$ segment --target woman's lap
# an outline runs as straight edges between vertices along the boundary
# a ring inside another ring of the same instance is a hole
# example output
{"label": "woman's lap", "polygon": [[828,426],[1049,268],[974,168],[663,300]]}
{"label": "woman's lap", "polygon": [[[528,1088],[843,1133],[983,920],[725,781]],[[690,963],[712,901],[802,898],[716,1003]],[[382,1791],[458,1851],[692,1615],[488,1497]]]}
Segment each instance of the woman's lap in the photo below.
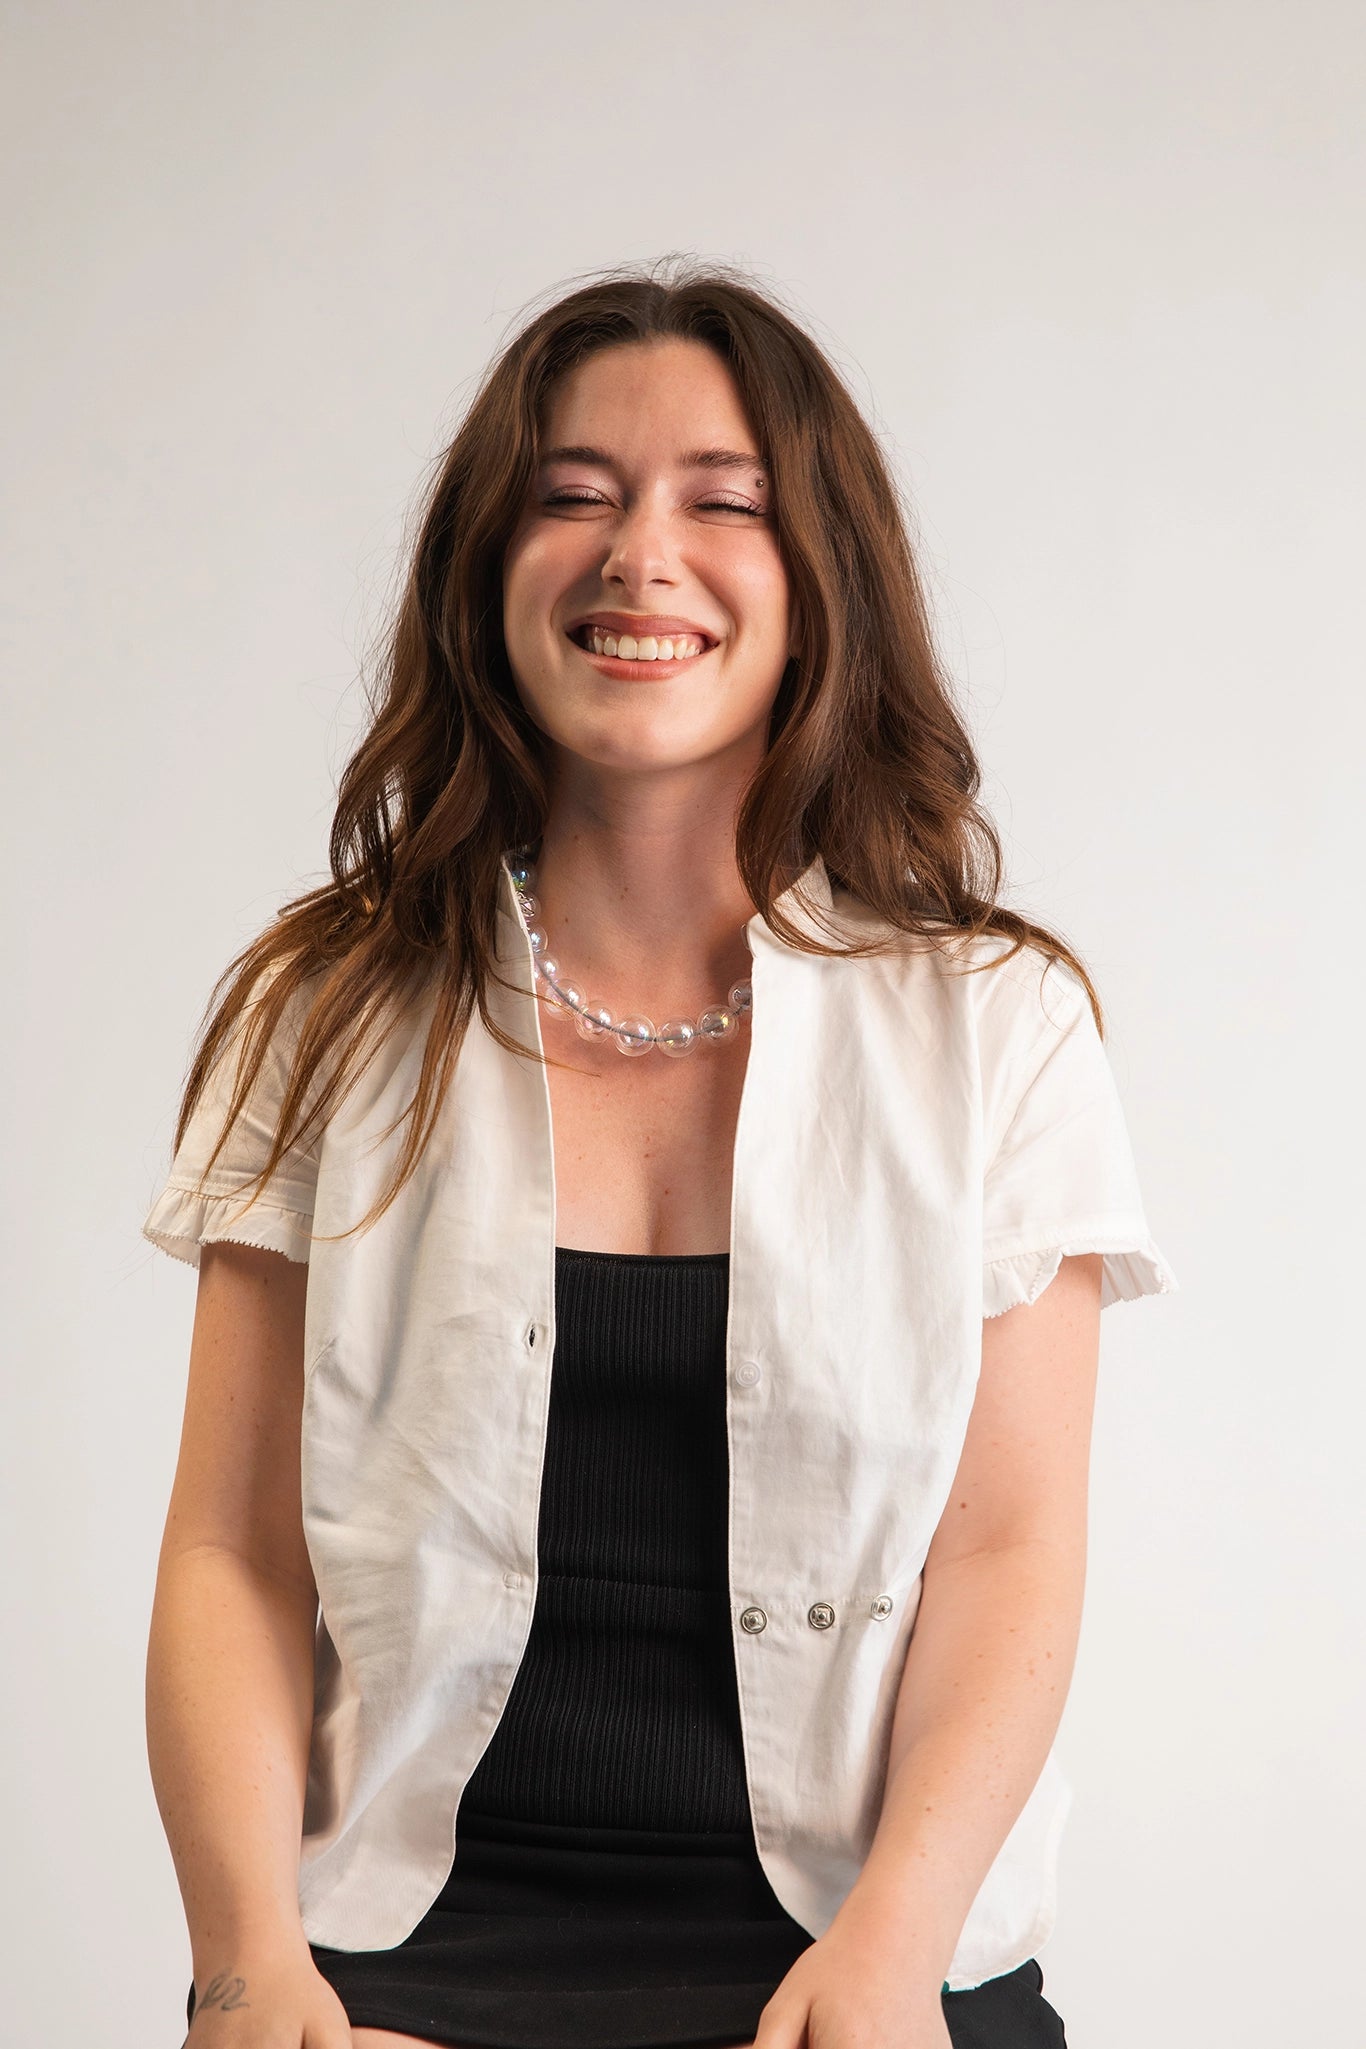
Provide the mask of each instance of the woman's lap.
{"label": "woman's lap", "polygon": [[[953,2049],[1067,2049],[1063,2020],[1043,1994],[1043,1973],[1036,1959],[1030,1959],[1018,1969],[973,1988],[943,1995],[943,2007]],[[372,2027],[352,2027],[353,2049],[436,2049],[429,2039]],[[753,2049],[751,2040],[742,2039],[715,2049]],[[442,2039],[439,2049],[475,2049],[475,2047]]]}

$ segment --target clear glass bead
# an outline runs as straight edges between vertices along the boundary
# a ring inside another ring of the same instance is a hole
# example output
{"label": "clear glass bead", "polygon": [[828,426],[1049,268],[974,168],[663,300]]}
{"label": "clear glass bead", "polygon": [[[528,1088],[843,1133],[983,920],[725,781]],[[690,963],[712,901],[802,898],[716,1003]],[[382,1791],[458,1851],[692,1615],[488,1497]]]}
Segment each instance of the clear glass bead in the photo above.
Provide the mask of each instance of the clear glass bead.
{"label": "clear glass bead", "polygon": [[575,1020],[576,1027],[580,1035],[587,1039],[598,1039],[612,1028],[614,1021],[611,1011],[606,1005],[594,1000],[589,1000]]}
{"label": "clear glass bead", "polygon": [[732,1037],[738,1029],[738,1017],[735,1011],[719,1006],[704,1011],[698,1019],[698,1033],[702,1038],[713,1041],[721,1041]]}
{"label": "clear glass bead", "polygon": [[528,891],[520,892],[518,908],[525,922],[529,923],[539,914],[540,908],[539,901]]}
{"label": "clear glass bead", "polygon": [[520,860],[516,860],[509,864],[511,877],[515,887],[520,891],[529,886],[531,870],[525,862]]}
{"label": "clear glass bead", "polygon": [[747,980],[740,980],[733,984],[728,993],[728,998],[731,1008],[741,1015],[748,1015],[752,1008],[752,994],[751,983]]}
{"label": "clear glass bead", "polygon": [[558,981],[553,985],[547,982],[544,986],[547,998],[555,1014],[572,1018],[582,1006],[584,1001],[583,992],[572,981]]}
{"label": "clear glass bead", "polygon": [[647,1053],[655,1043],[655,1027],[651,1020],[643,1016],[633,1016],[619,1020],[614,1027],[614,1036],[618,1050],[629,1057]]}
{"label": "clear glass bead", "polygon": [[555,982],[559,977],[559,962],[553,957],[543,953],[536,956],[533,963],[536,976],[546,981]]}
{"label": "clear glass bead", "polygon": [[538,954],[544,952],[548,945],[548,937],[542,928],[532,925],[528,925],[527,934],[533,953]]}
{"label": "clear glass bead", "polygon": [[667,1021],[660,1029],[656,1036],[656,1043],[662,1053],[674,1057],[679,1057],[691,1051],[697,1042],[697,1028],[691,1020],[678,1018]]}

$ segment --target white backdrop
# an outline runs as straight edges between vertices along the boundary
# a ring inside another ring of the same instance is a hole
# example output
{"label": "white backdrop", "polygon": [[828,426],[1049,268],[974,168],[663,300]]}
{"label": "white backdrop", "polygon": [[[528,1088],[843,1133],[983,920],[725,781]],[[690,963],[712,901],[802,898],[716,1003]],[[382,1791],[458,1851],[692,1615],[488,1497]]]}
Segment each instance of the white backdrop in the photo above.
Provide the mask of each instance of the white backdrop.
{"label": "white backdrop", "polygon": [[1069,936],[1097,975],[1153,1228],[1182,1293],[1106,1312],[1086,1622],[1059,1752],[1077,1793],[1063,1851],[1061,1925],[1040,1959],[1076,2049],[1283,2049],[1291,2041],[1353,2042],[1362,1819],[1362,1546],[1350,1489],[1361,1468],[1361,946],[1356,924],[1362,706],[1364,26],[1349,0],[867,4],[460,4],[13,5],[6,7],[6,610],[5,1403],[4,2009],[13,2040],[70,2049],[180,2043],[190,1953],[143,1747],[143,1667],[155,1563],[178,1441],[195,1282],[137,1235],[164,1168],[189,1044],[214,976],[285,898],[322,877],[335,778],[363,713],[356,666],[383,617],[418,481],[520,306],[575,273],[680,248],[743,262],[787,294],[844,366],[912,494],[944,643],[981,745],[1018,901]]}

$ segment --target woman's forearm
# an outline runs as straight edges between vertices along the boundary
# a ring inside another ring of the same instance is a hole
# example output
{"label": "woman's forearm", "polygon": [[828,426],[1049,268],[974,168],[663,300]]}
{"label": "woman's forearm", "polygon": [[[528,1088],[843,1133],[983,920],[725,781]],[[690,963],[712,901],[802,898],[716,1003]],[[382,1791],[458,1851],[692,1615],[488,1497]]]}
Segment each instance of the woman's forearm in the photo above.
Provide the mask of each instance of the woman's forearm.
{"label": "woman's forearm", "polygon": [[1084,1549],[1032,1541],[945,1562],[926,1576],[896,1705],[880,1819],[868,1858],[845,1906],[893,1928],[909,1967],[937,1986],[944,1980],[969,1909],[1043,1767],[1065,1705],[1079,1638],[1085,1575]]}
{"label": "woman's forearm", "polygon": [[316,1599],[300,1587],[267,1576],[230,1551],[203,1548],[163,1559],[158,1575],[148,1644],[146,1694],[148,1755],[157,1802],[175,1866],[189,1928],[196,1983],[232,1966],[241,1948],[304,1945],[297,1888],[313,1707],[313,1669]]}

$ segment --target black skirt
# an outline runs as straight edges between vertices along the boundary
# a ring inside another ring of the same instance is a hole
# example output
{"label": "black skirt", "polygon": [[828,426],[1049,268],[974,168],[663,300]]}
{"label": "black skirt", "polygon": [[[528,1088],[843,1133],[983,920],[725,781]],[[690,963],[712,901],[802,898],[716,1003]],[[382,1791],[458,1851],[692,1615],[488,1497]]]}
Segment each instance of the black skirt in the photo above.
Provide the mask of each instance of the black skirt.
{"label": "black skirt", "polygon": [[[681,2045],[750,2044],[767,2001],[812,1938],[778,1903],[759,1862],[751,1835],[560,1828],[470,1817],[450,1881],[420,1924],[396,1950],[353,1953],[313,1947],[314,1962],[340,1997],[353,2026],[391,2029],[462,2049],[681,2049]],[[1062,2021],[1042,1994],[1041,1967],[1034,1961],[974,1989],[941,1995],[953,2049],[1057,2049],[1065,2043]]]}
{"label": "black skirt", "polygon": [[[341,1999],[352,2026],[386,2029],[457,2049],[670,2049],[752,2043],[767,2000],[813,1937],[782,1909],[759,1862],[751,1834],[575,1828],[461,1816],[459,1857],[442,1892],[412,1933],[393,1949],[347,1952],[312,1944],[313,1961]],[[953,2049],[1065,2049],[1064,2023],[1044,1995],[1041,1967],[1033,1960],[976,1988],[940,1995]]]}
{"label": "black skirt", "polygon": [[[383,2028],[459,2049],[671,2049],[752,2042],[764,2006],[813,1937],[778,1901],[758,1856],[750,1815],[734,1665],[727,1569],[726,1255],[636,1257],[556,1247],[556,1341],[539,1525],[537,1602],[529,1640],[502,1717],[459,1802],[453,1863],[441,1893],[411,1934],[389,1950],[346,1951],[311,1945],[315,1965],[337,1992],[353,2027]],[[980,1987],[941,1995],[954,2049],[1055,2049],[1066,2040],[1034,1959]]]}

